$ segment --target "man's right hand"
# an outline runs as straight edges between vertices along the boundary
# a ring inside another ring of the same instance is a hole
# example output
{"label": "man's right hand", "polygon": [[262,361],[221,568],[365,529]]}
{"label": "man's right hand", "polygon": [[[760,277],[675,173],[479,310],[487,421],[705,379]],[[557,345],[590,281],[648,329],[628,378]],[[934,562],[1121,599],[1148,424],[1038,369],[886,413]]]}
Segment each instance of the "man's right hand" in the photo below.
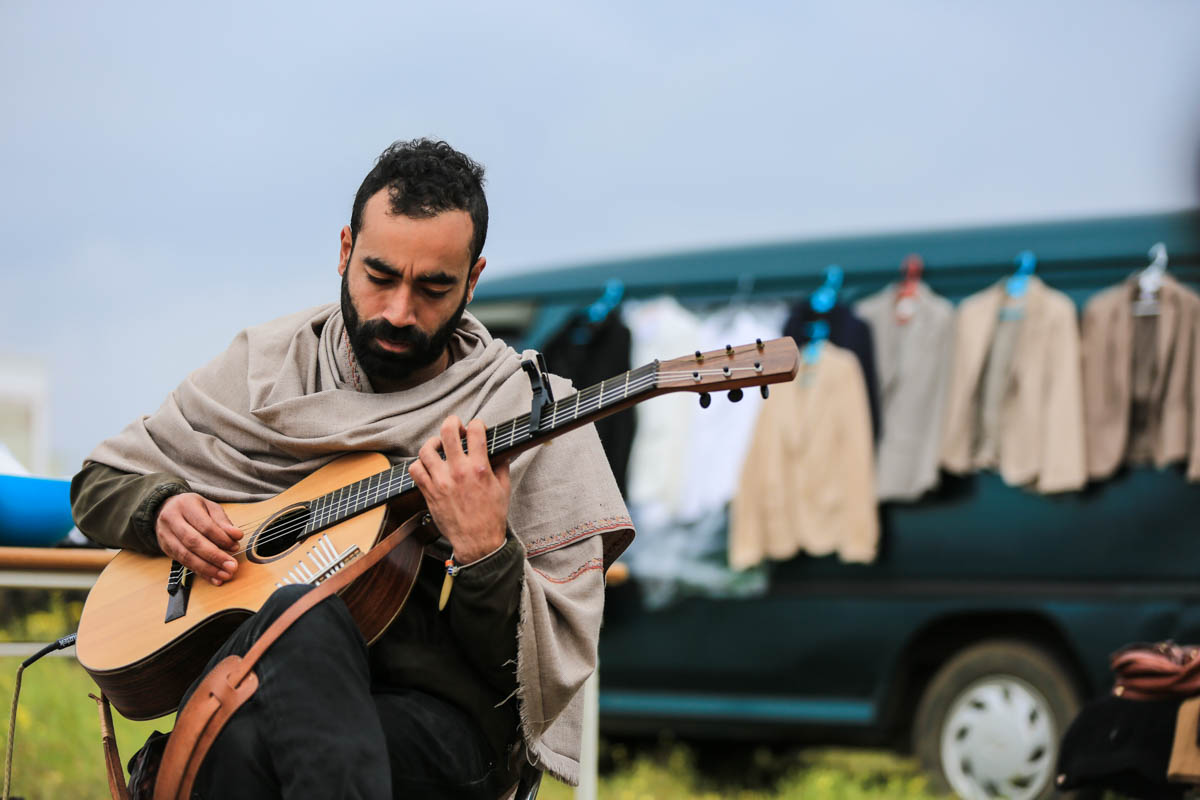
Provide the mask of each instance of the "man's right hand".
{"label": "man's right hand", "polygon": [[182,493],[168,498],[161,507],[156,522],[156,533],[158,544],[163,553],[217,586],[231,579],[238,565],[232,555],[237,549],[243,532],[232,524],[221,506],[195,493]]}

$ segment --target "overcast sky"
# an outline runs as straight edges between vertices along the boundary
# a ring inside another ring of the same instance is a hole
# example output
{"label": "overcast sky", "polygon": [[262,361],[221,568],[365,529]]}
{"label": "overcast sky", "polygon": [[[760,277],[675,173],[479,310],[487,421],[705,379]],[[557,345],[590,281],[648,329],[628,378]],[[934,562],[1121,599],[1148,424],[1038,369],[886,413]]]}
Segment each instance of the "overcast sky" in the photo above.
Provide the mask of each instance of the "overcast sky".
{"label": "overcast sky", "polygon": [[380,150],[397,137],[441,136],[486,165],[492,218],[484,279],[532,267],[563,266],[615,256],[826,235],[1170,210],[1195,206],[1200,130],[1200,2],[1008,2],[588,3],[340,3],[323,9],[296,2],[247,9],[248,3],[53,3],[4,0],[0,10],[0,352],[40,358],[53,381],[53,445],[64,470],[73,470],[94,444],[158,402],[186,373],[221,350],[240,327],[337,297],[337,237],[358,184]]}

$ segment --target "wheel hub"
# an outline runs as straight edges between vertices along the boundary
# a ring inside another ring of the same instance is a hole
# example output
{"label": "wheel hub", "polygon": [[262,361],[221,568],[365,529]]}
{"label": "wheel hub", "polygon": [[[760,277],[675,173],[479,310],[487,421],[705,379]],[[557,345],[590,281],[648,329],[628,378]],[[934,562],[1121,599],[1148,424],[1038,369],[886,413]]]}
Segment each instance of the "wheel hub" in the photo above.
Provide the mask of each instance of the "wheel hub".
{"label": "wheel hub", "polygon": [[947,779],[956,793],[967,800],[990,800],[1003,797],[1012,800],[1032,800],[1045,788],[1053,773],[1058,735],[1048,702],[1040,692],[1028,683],[1013,676],[990,676],[970,684],[952,703],[941,733],[941,762]]}

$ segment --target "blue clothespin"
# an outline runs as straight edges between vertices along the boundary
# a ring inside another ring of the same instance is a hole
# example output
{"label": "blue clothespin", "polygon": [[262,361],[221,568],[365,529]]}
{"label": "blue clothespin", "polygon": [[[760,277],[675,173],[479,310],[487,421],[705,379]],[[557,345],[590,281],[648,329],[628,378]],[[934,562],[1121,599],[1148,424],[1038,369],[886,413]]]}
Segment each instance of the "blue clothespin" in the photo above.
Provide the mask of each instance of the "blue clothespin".
{"label": "blue clothespin", "polygon": [[624,292],[624,283],[618,279],[611,279],[606,282],[603,294],[587,308],[587,315],[590,322],[597,323],[602,322],[622,300]]}
{"label": "blue clothespin", "polygon": [[823,319],[808,323],[809,342],[805,345],[803,353],[805,364],[810,365],[815,364],[819,357],[822,344],[829,336],[829,323]]}
{"label": "blue clothespin", "polygon": [[1009,278],[1006,284],[1006,293],[1012,298],[1020,298],[1024,296],[1028,286],[1029,276],[1033,274],[1037,263],[1037,258],[1032,251],[1027,250],[1019,253],[1015,260],[1018,268],[1015,274]]}
{"label": "blue clothespin", "polygon": [[837,264],[830,264],[824,271],[825,280],[821,287],[812,293],[810,300],[810,307],[818,313],[824,314],[831,310],[836,303],[839,291],[843,283],[843,270]]}

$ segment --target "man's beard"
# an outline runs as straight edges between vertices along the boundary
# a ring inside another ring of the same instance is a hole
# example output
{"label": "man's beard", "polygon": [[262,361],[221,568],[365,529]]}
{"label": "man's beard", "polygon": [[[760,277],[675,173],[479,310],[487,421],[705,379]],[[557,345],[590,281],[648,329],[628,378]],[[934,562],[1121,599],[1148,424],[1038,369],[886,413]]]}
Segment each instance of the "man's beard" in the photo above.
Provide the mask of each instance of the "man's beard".
{"label": "man's beard", "polygon": [[[344,323],[354,355],[360,367],[374,386],[389,382],[401,382],[409,378],[412,373],[436,361],[447,348],[450,338],[458,325],[465,310],[468,294],[465,286],[462,300],[454,314],[430,336],[415,326],[395,327],[382,318],[361,321],[349,293],[347,271],[342,277],[341,306]],[[373,341],[377,338],[393,343],[408,345],[408,352],[393,352],[382,349]]]}

